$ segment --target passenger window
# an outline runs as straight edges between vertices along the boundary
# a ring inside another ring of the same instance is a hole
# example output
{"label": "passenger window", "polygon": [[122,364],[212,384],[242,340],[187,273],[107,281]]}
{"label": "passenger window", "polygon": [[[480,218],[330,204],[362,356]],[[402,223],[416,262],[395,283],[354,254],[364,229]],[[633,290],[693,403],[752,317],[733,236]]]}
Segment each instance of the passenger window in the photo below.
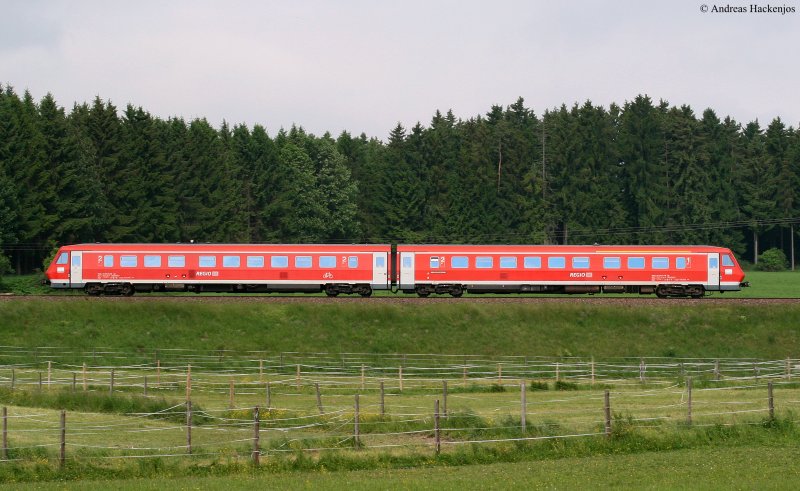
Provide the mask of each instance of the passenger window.
{"label": "passenger window", "polygon": [[451,267],[455,269],[464,269],[468,268],[468,258],[465,256],[455,256],[451,258]]}
{"label": "passenger window", "polygon": [[288,256],[272,256],[271,259],[270,264],[272,268],[288,268]]}
{"label": "passenger window", "polygon": [[265,264],[264,256],[247,256],[247,268],[263,268]]}
{"label": "passenger window", "polygon": [[59,256],[57,261],[56,264],[61,265],[66,265],[68,262],[68,253],[66,252],[62,252]]}
{"label": "passenger window", "polygon": [[669,258],[665,257],[656,257],[652,258],[652,268],[655,269],[668,269],[669,267]]}
{"label": "passenger window", "polygon": [[431,257],[430,260],[430,268],[433,269],[438,269],[440,264],[439,258],[437,257]]}
{"label": "passenger window", "polygon": [[541,257],[525,257],[524,260],[524,268],[529,269],[537,269],[541,268]]}
{"label": "passenger window", "polygon": [[644,257],[629,257],[627,260],[627,267],[630,269],[644,269],[645,265],[645,261]]}
{"label": "passenger window", "polygon": [[105,255],[103,259],[103,263],[105,268],[110,268],[114,267],[114,259],[113,255]]}
{"label": "passenger window", "polygon": [[295,267],[298,268],[307,269],[312,267],[312,256],[295,256]]}
{"label": "passenger window", "polygon": [[384,257],[381,256],[376,258],[376,262],[375,264],[376,268],[384,268],[385,266],[385,257]]}
{"label": "passenger window", "polygon": [[204,268],[212,268],[216,267],[216,256],[200,256],[199,259],[199,267]]}
{"label": "passenger window", "polygon": [[722,265],[728,267],[732,267],[735,265],[733,260],[731,256],[726,254],[722,256]]}
{"label": "passenger window", "polygon": [[223,261],[222,266],[225,268],[236,268],[240,267],[241,263],[240,256],[223,256]]}
{"label": "passenger window", "polygon": [[572,257],[572,269],[589,269],[590,265],[590,261],[588,257]]}
{"label": "passenger window", "polygon": [[358,268],[358,257],[356,256],[352,256],[348,257],[348,268],[355,269],[353,268]]}
{"label": "passenger window", "polygon": [[709,267],[712,269],[718,269],[719,267],[719,262],[718,258],[714,257],[710,257],[712,258],[709,258]]}
{"label": "passenger window", "polygon": [[404,258],[403,256],[402,267],[405,268],[411,268],[412,266],[412,257],[406,256]]}
{"label": "passenger window", "polygon": [[168,267],[175,268],[180,268],[185,267],[185,256],[168,256]]}
{"label": "passenger window", "polygon": [[561,269],[565,268],[565,258],[563,257],[549,257],[548,260],[548,268],[555,269]]}
{"label": "passenger window", "polygon": [[334,256],[320,256],[319,259],[319,267],[322,268],[335,268],[337,263],[336,262],[336,257]]}
{"label": "passenger window", "polygon": [[493,258],[491,257],[477,257],[476,260],[476,268],[483,269],[489,269],[493,267]]}
{"label": "passenger window", "polygon": [[678,257],[677,259],[676,257],[676,268],[679,269],[685,269],[686,267],[686,258],[682,257]]}
{"label": "passenger window", "polygon": [[517,258],[515,257],[501,257],[500,260],[500,268],[503,269],[516,269],[517,267]]}
{"label": "passenger window", "polygon": [[621,259],[618,257],[603,257],[603,265],[604,269],[621,269]]}
{"label": "passenger window", "polygon": [[77,267],[81,266],[81,256],[77,255],[73,255],[72,258],[72,266]]}
{"label": "passenger window", "polygon": [[123,267],[137,267],[138,263],[137,256],[124,256],[124,255],[120,257],[120,266]]}
{"label": "passenger window", "polygon": [[144,255],[144,266],[150,268],[161,267],[161,256],[153,255]]}

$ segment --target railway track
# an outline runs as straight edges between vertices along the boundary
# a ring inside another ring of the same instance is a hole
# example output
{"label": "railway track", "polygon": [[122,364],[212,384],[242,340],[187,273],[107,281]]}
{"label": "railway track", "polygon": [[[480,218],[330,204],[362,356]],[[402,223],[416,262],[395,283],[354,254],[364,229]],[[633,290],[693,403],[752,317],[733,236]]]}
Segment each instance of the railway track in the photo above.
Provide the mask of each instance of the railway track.
{"label": "railway track", "polygon": [[596,305],[651,305],[655,306],[686,305],[695,306],[729,304],[750,305],[773,304],[800,304],[800,298],[749,298],[725,297],[720,295],[708,296],[702,299],[674,298],[661,299],[649,296],[610,297],[606,296],[484,296],[475,295],[455,298],[446,296],[423,298],[407,295],[383,295],[366,298],[355,296],[341,296],[334,298],[323,296],[297,295],[271,295],[243,294],[205,295],[145,294],[128,297],[122,296],[108,296],[92,297],[84,295],[0,295],[0,302],[25,301],[35,301],[40,300],[62,302],[145,302],[152,301],[240,303],[332,304],[355,303],[367,305],[372,304],[413,304],[417,305],[451,303],[514,304],[573,304]]}

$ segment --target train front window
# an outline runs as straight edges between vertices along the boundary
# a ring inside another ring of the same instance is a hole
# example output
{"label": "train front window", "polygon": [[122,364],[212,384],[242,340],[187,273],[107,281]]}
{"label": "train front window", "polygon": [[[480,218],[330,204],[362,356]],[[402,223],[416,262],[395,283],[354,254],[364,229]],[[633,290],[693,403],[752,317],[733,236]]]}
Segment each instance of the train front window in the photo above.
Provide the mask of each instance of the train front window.
{"label": "train front window", "polygon": [[66,265],[68,262],[68,253],[66,252],[62,252],[59,256],[56,262],[56,264],[61,265]]}
{"label": "train front window", "polygon": [[722,256],[722,265],[726,267],[734,267],[735,265],[733,260],[731,256],[726,254]]}

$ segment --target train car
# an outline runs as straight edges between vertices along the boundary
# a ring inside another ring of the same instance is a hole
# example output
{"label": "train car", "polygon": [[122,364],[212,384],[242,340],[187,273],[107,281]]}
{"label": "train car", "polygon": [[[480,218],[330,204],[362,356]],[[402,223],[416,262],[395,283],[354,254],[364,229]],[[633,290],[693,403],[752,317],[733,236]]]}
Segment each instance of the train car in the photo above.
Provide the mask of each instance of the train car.
{"label": "train car", "polygon": [[46,273],[47,281],[54,288],[83,288],[89,295],[112,294],[131,295],[137,292],[172,291],[216,292],[324,292],[330,296],[341,294],[356,294],[369,297],[373,291],[390,289],[391,276],[389,272],[391,245],[274,245],[230,244],[81,244],[61,247]]}
{"label": "train car", "polygon": [[744,274],[730,249],[707,246],[510,246],[488,245],[397,245],[397,256],[399,263],[399,289],[406,293],[415,293],[423,297],[433,294],[448,294],[458,297],[465,293],[620,293],[655,294],[660,297],[702,297],[708,291],[735,291],[744,286]]}

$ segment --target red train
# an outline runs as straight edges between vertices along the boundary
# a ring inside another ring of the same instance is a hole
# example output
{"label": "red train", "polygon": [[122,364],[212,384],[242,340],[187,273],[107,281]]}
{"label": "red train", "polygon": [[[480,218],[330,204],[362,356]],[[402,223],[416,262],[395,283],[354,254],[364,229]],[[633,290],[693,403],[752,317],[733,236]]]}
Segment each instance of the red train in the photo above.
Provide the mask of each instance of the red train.
{"label": "red train", "polygon": [[660,297],[702,297],[708,291],[736,291],[747,285],[742,271],[730,249],[707,246],[513,246],[491,245],[352,245],[153,244],[81,244],[62,247],[46,272],[47,282],[54,288],[83,288],[89,295],[112,294],[131,295],[137,292],[170,291],[217,292],[324,292],[328,295],[357,294],[368,297],[376,290],[392,290],[426,297],[432,294],[448,294],[457,298],[464,293],[621,293],[654,294]]}

